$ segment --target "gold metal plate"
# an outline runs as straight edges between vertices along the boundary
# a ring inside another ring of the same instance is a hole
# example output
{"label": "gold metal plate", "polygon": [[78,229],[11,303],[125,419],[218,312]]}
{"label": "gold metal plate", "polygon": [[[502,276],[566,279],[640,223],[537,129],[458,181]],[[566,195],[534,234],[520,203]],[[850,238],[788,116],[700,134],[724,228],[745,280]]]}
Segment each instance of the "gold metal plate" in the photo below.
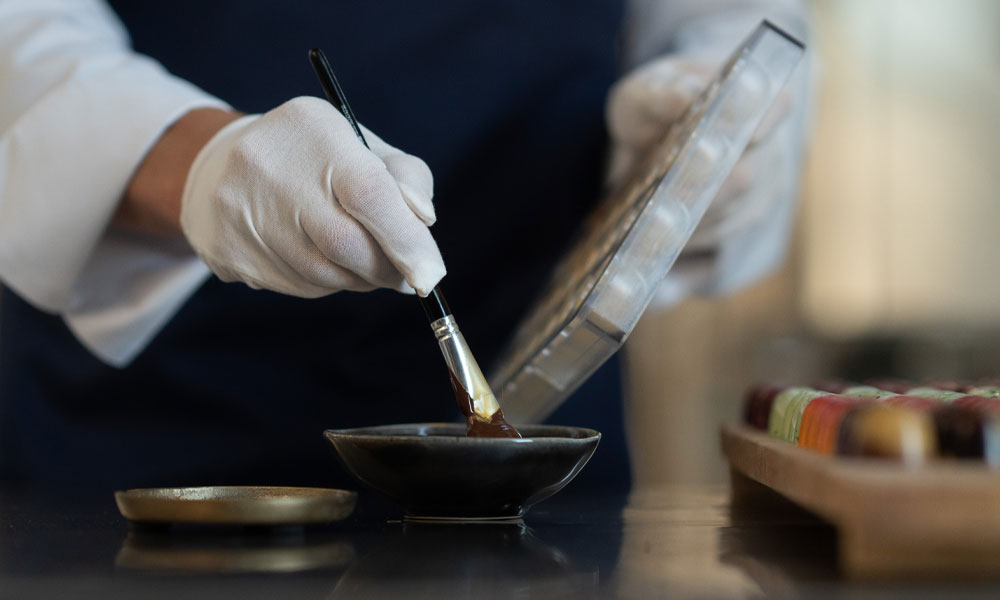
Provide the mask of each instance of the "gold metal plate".
{"label": "gold metal plate", "polygon": [[328,522],[342,520],[351,514],[356,504],[356,493],[352,491],[321,488],[254,486],[211,486],[207,487],[162,488],[133,489],[115,492],[115,499],[121,514],[130,521],[160,523],[222,524],[234,525],[289,525]]}

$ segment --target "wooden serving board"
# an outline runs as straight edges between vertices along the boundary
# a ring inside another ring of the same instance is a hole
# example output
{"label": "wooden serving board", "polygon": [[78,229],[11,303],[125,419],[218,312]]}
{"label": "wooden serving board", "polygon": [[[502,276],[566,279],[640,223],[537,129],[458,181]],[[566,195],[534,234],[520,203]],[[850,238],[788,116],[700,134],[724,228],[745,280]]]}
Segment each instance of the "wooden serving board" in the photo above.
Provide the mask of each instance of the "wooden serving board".
{"label": "wooden serving board", "polygon": [[833,524],[838,531],[838,549],[842,569],[850,578],[969,576],[1000,577],[1000,471],[983,465],[941,461],[913,468],[885,460],[831,456],[800,447],[744,425],[722,427],[722,448],[734,471],[768,487]]}

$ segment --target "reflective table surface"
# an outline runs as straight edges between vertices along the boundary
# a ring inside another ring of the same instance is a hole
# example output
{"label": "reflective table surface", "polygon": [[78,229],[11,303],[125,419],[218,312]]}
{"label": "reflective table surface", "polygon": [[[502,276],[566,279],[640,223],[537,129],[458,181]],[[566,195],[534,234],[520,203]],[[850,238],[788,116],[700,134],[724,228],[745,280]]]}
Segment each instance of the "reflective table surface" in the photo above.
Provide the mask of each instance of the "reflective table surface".
{"label": "reflective table surface", "polygon": [[401,523],[392,507],[362,491],[356,513],[346,521],[324,526],[277,528],[133,528],[117,513],[111,493],[96,495],[11,488],[0,492],[0,598],[289,598],[304,599],[375,598],[791,598],[1000,597],[1000,581],[921,581],[851,582],[837,574],[835,532],[830,527],[778,498],[744,497],[734,504],[726,487],[677,487],[636,491],[627,497],[575,492],[571,483],[564,492],[534,508],[520,525],[442,525]]}

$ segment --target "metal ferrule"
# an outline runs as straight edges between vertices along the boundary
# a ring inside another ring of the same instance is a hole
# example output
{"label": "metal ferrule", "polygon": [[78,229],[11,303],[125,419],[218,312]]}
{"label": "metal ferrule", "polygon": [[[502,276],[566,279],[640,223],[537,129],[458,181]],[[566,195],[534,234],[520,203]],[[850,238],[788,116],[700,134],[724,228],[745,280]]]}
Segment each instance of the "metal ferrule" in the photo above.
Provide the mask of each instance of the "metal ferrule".
{"label": "metal ferrule", "polygon": [[479,417],[488,420],[499,410],[499,405],[455,320],[452,315],[448,315],[431,323],[431,327],[448,367],[469,394],[473,401],[473,411]]}

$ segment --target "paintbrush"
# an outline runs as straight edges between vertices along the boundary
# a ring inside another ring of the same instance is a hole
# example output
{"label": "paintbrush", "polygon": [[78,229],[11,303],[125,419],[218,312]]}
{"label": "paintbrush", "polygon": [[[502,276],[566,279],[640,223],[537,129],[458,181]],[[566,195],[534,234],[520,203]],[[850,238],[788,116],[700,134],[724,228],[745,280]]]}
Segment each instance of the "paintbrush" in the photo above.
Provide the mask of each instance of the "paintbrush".
{"label": "paintbrush", "polygon": [[[467,435],[486,437],[521,437],[514,427],[505,421],[499,404],[462,334],[438,284],[426,297],[418,297],[426,313],[450,373],[452,386],[460,409],[467,420]],[[323,52],[315,48],[309,51],[310,61],[330,102],[349,122],[361,142],[368,147],[362,131],[348,103],[345,95]]]}

